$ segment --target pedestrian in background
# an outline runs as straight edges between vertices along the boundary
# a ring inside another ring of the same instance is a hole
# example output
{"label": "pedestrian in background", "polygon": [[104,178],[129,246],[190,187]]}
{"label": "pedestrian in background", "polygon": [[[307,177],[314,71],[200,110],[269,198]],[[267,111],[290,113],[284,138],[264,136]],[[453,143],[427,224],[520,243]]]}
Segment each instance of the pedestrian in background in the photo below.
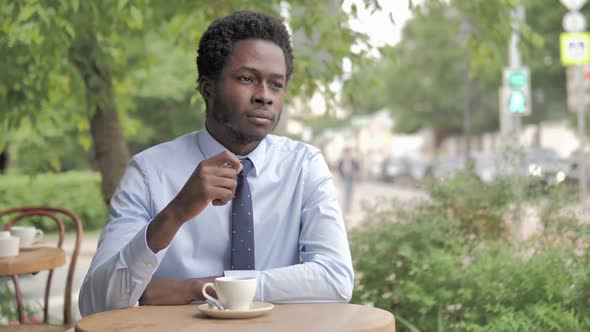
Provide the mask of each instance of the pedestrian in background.
{"label": "pedestrian in background", "polygon": [[344,209],[346,213],[349,213],[351,209],[353,194],[353,183],[357,174],[359,170],[358,162],[352,157],[352,152],[350,148],[344,149],[342,157],[339,163],[338,168],[340,175],[343,181],[344,195]]}

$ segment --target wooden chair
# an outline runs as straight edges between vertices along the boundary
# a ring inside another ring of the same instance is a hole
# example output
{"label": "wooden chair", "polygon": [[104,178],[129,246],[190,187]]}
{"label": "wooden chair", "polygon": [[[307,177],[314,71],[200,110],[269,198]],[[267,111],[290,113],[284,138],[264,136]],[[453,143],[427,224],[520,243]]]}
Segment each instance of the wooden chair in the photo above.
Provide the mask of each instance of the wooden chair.
{"label": "wooden chair", "polygon": [[65,288],[64,298],[63,321],[63,325],[50,325],[48,321],[49,297],[51,282],[52,282],[53,270],[49,270],[44,295],[43,320],[41,324],[33,324],[25,321],[25,317],[23,301],[18,275],[11,275],[14,286],[20,325],[5,327],[0,327],[0,331],[6,328],[11,331],[63,331],[72,327],[72,287],[75,267],[79,253],[81,240],[83,232],[82,224],[79,218],[73,213],[65,209],[47,206],[36,206],[32,207],[24,207],[16,208],[0,211],[0,220],[4,217],[10,218],[3,228],[8,231],[16,222],[37,216],[49,218],[57,223],[59,231],[59,235],[57,247],[62,248],[65,227],[62,218],[65,217],[73,222],[76,230],[76,236],[75,243],[68,270]]}

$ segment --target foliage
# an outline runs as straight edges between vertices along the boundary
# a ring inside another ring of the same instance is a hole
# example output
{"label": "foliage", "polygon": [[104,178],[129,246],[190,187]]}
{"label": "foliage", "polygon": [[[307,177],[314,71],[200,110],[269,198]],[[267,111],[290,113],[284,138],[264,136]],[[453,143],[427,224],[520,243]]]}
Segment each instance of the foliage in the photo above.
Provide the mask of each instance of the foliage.
{"label": "foliage", "polygon": [[[10,283],[10,278],[0,278],[0,325],[7,325],[13,322],[18,321],[18,314],[16,304],[16,300],[13,292],[8,286],[9,281]],[[24,308],[26,317],[33,319],[38,319],[39,309],[39,305],[24,304]]]}
{"label": "foliage", "polygon": [[497,237],[507,232],[503,217],[509,210],[510,204],[516,198],[512,191],[512,179],[504,179],[484,185],[486,190],[482,190],[482,181],[471,171],[461,171],[456,174],[452,180],[435,183],[431,183],[428,188],[434,201],[438,203],[437,209],[446,212],[447,216],[451,216],[459,221],[459,227],[467,234],[473,234],[483,236],[489,235]]}
{"label": "foliage", "polygon": [[[84,230],[101,229],[106,221],[108,211],[102,202],[100,191],[100,174],[93,172],[87,172],[71,171],[73,172],[39,174],[34,176],[14,175],[0,175],[0,210],[21,206],[40,205],[47,205],[65,208],[75,213],[82,221]],[[53,220],[44,220],[34,225],[46,231],[54,231],[58,228]],[[65,221],[66,230],[73,229],[72,224]]]}
{"label": "foliage", "polygon": [[[498,89],[502,83],[502,69],[508,65],[508,48],[512,25],[518,26],[521,32],[520,50],[523,55],[523,63],[530,68],[532,81],[533,115],[524,119],[525,124],[568,117],[565,111],[565,79],[564,70],[559,61],[558,35],[562,31],[561,20],[567,9],[558,2],[496,0],[455,0],[449,1],[429,0],[414,9],[414,17],[405,25],[400,43],[381,50],[382,57],[378,61],[365,64],[361,63],[354,67],[351,79],[344,84],[344,102],[355,109],[362,109],[374,112],[385,107],[389,108],[396,119],[396,130],[402,132],[414,132],[427,127],[434,128],[437,144],[448,135],[463,133],[464,129],[464,109],[466,104],[471,115],[471,131],[476,134],[497,130],[499,125],[498,117]],[[515,3],[521,3],[526,9],[526,18],[524,22],[514,20],[511,12]],[[353,94],[358,81],[373,87],[366,101],[360,94]],[[380,84],[370,83],[375,77],[379,78]],[[586,14],[590,13],[590,6],[583,9]]]}
{"label": "foliage", "polygon": [[[186,132],[185,118],[187,113],[193,113],[192,118],[203,119],[203,106],[195,90],[196,71],[195,64],[195,50],[200,36],[208,24],[216,18],[237,10],[252,9],[279,15],[288,7],[288,23],[293,33],[297,63],[295,72],[289,86],[290,95],[310,95],[319,87],[327,84],[342,74],[342,61],[346,58],[354,63],[363,58],[364,53],[350,54],[350,45],[366,43],[367,37],[348,28],[348,16],[355,16],[356,12],[347,13],[335,5],[302,0],[282,1],[182,1],[168,1],[152,0],[138,2],[121,0],[89,1],[68,0],[52,2],[1,0],[0,5],[0,47],[4,60],[0,66],[3,75],[0,79],[0,151],[8,144],[17,146],[11,151],[13,159],[23,157],[20,139],[25,135],[13,133],[26,131],[25,146],[33,144],[42,149],[53,150],[63,142],[47,139],[57,134],[74,143],[64,143],[69,146],[77,145],[76,152],[69,155],[40,155],[31,172],[62,168],[62,164],[84,164],[93,153],[93,138],[90,134],[90,121],[95,110],[91,105],[107,101],[95,100],[94,89],[100,87],[100,81],[84,82],[77,68],[79,61],[90,62],[95,58],[99,69],[112,74],[112,85],[116,106],[126,137],[134,143],[160,142],[169,139],[169,135],[160,136],[158,123],[150,123],[152,112],[165,115],[171,119],[171,133]],[[76,53],[91,36],[96,36],[96,49],[85,58]],[[378,0],[368,0],[363,3],[368,8],[379,9]],[[191,130],[200,129],[201,122],[195,121]],[[173,105],[176,109],[172,112],[166,105]],[[145,101],[154,101],[148,108]],[[17,167],[25,163],[18,162]]]}
{"label": "foliage", "polygon": [[380,51],[381,57],[378,61],[367,59],[358,62],[353,68],[353,74],[344,82],[342,94],[343,103],[346,107],[350,108],[355,115],[370,113],[381,109],[388,104],[388,98],[386,82],[390,81],[394,77],[387,77],[392,74],[391,69],[395,62],[397,49],[393,48],[382,48]]}
{"label": "foliage", "polygon": [[[64,171],[74,169],[84,169],[88,168],[88,162],[90,158],[88,150],[80,141],[73,139],[79,132],[74,122],[67,122],[65,118],[62,126],[43,125],[39,126],[39,122],[34,124],[29,120],[23,120],[19,130],[4,132],[5,135],[0,135],[6,137],[6,142],[12,142],[7,148],[11,160],[12,168],[16,169],[21,173],[30,174],[48,172]],[[43,115],[40,115],[38,120],[43,123],[46,120]]]}
{"label": "foliage", "polygon": [[[489,65],[483,68],[476,66],[476,59],[480,57],[470,45],[476,39],[474,23],[470,23],[471,29],[465,27],[464,16],[459,9],[445,2],[431,1],[415,9],[413,18],[405,24],[400,44],[382,49],[382,60],[373,65],[355,68],[350,83],[360,80],[367,80],[367,74],[378,72],[383,81],[382,85],[372,85],[375,89],[371,94],[380,96],[376,101],[383,107],[389,108],[396,119],[396,130],[402,132],[414,132],[422,128],[431,127],[441,135],[437,142],[451,134],[463,132],[463,111],[466,95],[472,115],[473,133],[486,132],[497,128],[498,122],[495,111],[497,103],[497,88],[499,84],[498,65]],[[363,108],[357,99],[349,98],[345,100],[358,108]],[[373,107],[376,100],[370,100],[365,107]],[[345,90],[354,89],[345,84]]]}
{"label": "foliage", "polygon": [[[510,224],[514,195],[509,193],[510,181],[489,184],[478,182],[472,174],[461,173],[454,178],[429,185],[430,199],[410,205],[394,203],[390,206],[375,207],[367,211],[366,225],[352,231],[350,239],[355,268],[357,276],[353,302],[373,305],[391,311],[396,317],[399,331],[585,331],[590,329],[589,309],[590,276],[586,273],[590,267],[590,256],[587,250],[590,239],[590,226],[563,210],[570,198],[562,193],[553,194],[554,188],[530,193],[522,204],[544,211],[541,222],[545,225],[542,233],[525,241],[514,241]],[[558,196],[566,200],[554,204]]]}

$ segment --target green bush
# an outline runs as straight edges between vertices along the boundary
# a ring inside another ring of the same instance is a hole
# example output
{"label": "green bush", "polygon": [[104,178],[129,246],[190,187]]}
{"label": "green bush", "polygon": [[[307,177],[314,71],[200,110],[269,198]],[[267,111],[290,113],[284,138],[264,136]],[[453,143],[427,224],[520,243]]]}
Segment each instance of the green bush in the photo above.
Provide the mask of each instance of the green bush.
{"label": "green bush", "polygon": [[[515,196],[511,190],[514,180],[488,184],[482,183],[469,174],[463,173],[448,181],[432,184],[430,199],[411,206],[393,203],[390,207],[374,207],[367,212],[367,220],[363,226],[352,231],[350,238],[354,264],[357,275],[353,302],[372,305],[392,312],[396,316],[398,331],[463,331],[467,332],[510,331],[590,331],[590,278],[589,274],[590,262],[587,250],[590,239],[588,226],[563,211],[564,201],[556,202],[558,198],[566,200],[572,199],[567,194],[550,189],[522,195],[522,204],[539,208],[541,221],[545,226],[543,233],[526,241],[516,241],[505,218],[515,211]],[[519,180],[529,188],[527,181]]]}
{"label": "green bush", "polygon": [[[3,325],[8,325],[18,321],[18,315],[16,302],[16,298],[12,289],[8,286],[12,281],[8,278],[0,278],[0,327]],[[42,318],[42,309],[40,303],[25,303],[24,306],[25,320],[37,319]]]}
{"label": "green bush", "polygon": [[[31,176],[10,174],[0,176],[0,210],[16,207],[36,205],[48,205],[67,209],[78,215],[82,221],[84,230],[90,230],[101,229],[106,222],[107,214],[107,208],[101,195],[100,188],[100,174],[93,172],[86,172],[72,171],[64,173],[48,173]],[[46,231],[52,231],[57,229],[54,221],[45,219],[34,224]],[[65,221],[66,226],[71,228],[72,224]]]}
{"label": "green bush", "polygon": [[487,184],[482,183],[474,173],[469,171],[458,172],[454,178],[449,181],[434,182],[426,186],[433,200],[439,206],[439,210],[444,211],[460,222],[460,227],[466,232],[482,235],[499,236],[506,232],[506,226],[502,221],[502,217],[510,207],[510,203],[515,201],[516,197],[512,190],[512,181],[505,179]]}

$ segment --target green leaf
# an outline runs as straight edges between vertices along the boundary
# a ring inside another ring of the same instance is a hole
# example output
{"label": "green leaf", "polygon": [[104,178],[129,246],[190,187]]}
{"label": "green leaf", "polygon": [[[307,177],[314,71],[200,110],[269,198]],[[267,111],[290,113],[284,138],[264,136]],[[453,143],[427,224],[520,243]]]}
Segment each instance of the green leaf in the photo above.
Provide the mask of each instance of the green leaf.
{"label": "green leaf", "polygon": [[65,23],[63,27],[68,35],[69,35],[72,39],[76,37],[76,33],[73,26],[71,24],[67,23]]}
{"label": "green leaf", "polygon": [[23,6],[17,18],[18,23],[19,22],[23,22],[28,20],[35,14],[36,10],[36,8],[32,6],[28,5],[24,6]]}
{"label": "green leaf", "polygon": [[400,322],[402,326],[406,327],[410,332],[420,332],[420,330],[415,326],[408,321],[397,314],[396,313],[395,318],[396,320]]}
{"label": "green leaf", "polygon": [[50,165],[53,171],[57,172],[61,170],[61,163],[59,159],[53,158],[49,160]]}
{"label": "green leaf", "polygon": [[118,6],[117,6],[119,11],[120,11],[127,5],[128,1],[129,0],[118,0]]}
{"label": "green leaf", "polygon": [[138,28],[142,26],[143,17],[142,14],[137,7],[133,6],[131,6],[130,11],[131,17],[132,17],[134,22]]}

